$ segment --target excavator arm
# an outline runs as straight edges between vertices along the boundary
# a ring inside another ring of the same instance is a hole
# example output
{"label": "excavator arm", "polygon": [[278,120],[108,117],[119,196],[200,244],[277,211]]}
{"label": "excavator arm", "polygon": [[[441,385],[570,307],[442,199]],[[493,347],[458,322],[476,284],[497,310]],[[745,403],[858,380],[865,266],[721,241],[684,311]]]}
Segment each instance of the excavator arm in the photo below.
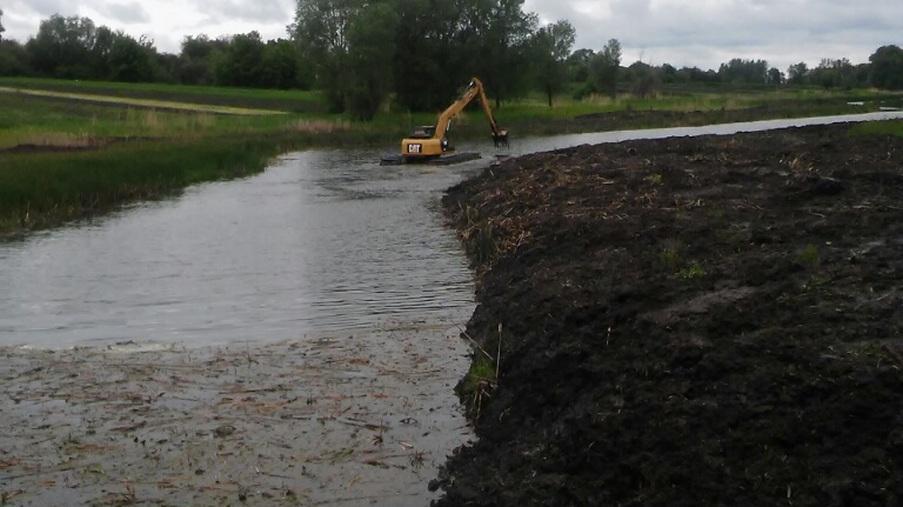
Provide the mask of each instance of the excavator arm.
{"label": "excavator arm", "polygon": [[446,134],[451,125],[451,121],[468,105],[475,99],[479,98],[484,112],[490,124],[493,138],[500,138],[507,135],[508,133],[499,129],[491,109],[490,103],[485,93],[484,87],[482,83],[479,79],[474,77],[469,84],[463,95],[443,112],[440,115],[437,122],[434,137],[441,140]]}
{"label": "excavator arm", "polygon": [[508,144],[508,131],[499,128],[493,114],[482,83],[478,78],[473,78],[468,85],[461,97],[453,103],[439,115],[435,127],[423,127],[419,129],[418,135],[402,140],[402,156],[406,158],[423,158],[439,156],[450,149],[446,136],[453,119],[459,114],[474,100],[479,98],[484,112],[489,122],[493,140],[496,146]]}

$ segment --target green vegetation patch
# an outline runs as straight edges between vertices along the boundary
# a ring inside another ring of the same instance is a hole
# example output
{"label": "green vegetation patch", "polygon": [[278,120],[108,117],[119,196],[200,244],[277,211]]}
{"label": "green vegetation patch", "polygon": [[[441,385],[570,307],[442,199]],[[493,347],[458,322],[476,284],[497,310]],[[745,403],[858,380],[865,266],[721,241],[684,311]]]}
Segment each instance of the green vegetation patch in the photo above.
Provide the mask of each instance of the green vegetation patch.
{"label": "green vegetation patch", "polygon": [[69,100],[135,107],[194,112],[252,116],[286,114],[281,111],[201,104],[181,102],[123,97],[106,95],[37,90],[22,88],[0,87],[0,93],[7,93],[30,96],[57,98]]}
{"label": "green vegetation patch", "polygon": [[105,81],[68,80],[58,79],[20,77],[0,77],[0,86],[66,93],[101,95],[117,97],[191,103],[257,109],[267,109],[312,114],[321,114],[327,111],[322,93],[317,91],[293,90],[284,90],[215,86],[184,85],[161,83],[128,83]]}
{"label": "green vegetation patch", "polygon": [[897,121],[883,121],[863,123],[855,126],[850,130],[850,135],[891,135],[899,137],[903,137],[903,121],[895,120]]}
{"label": "green vegetation patch", "polygon": [[0,230],[38,227],[108,209],[122,202],[138,199],[154,198],[198,182],[242,176],[261,171],[268,160],[279,152],[279,144],[259,140],[223,139],[210,139],[188,143],[162,143],[148,142],[126,145],[114,145],[104,150],[75,152],[35,153],[0,153]]}

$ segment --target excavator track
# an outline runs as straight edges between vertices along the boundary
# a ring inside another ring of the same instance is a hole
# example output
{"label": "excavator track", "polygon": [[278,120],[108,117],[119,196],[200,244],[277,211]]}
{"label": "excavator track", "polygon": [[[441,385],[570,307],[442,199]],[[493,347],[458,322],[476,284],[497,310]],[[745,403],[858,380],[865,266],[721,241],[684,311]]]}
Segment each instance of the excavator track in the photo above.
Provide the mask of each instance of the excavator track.
{"label": "excavator track", "polygon": [[433,165],[442,166],[451,165],[476,160],[481,158],[480,153],[472,152],[464,152],[460,153],[447,153],[437,157],[422,159],[407,159],[401,155],[393,154],[387,154],[382,156],[380,162],[381,166],[401,165],[406,164]]}

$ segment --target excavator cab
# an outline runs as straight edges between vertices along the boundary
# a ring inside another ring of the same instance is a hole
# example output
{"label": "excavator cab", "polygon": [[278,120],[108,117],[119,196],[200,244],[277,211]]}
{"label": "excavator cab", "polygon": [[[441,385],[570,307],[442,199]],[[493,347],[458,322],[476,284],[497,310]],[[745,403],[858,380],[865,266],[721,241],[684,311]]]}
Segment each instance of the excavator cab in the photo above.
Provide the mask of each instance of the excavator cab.
{"label": "excavator cab", "polygon": [[427,139],[432,138],[435,132],[436,128],[434,125],[430,125],[426,126],[418,126],[413,128],[409,138],[416,139]]}

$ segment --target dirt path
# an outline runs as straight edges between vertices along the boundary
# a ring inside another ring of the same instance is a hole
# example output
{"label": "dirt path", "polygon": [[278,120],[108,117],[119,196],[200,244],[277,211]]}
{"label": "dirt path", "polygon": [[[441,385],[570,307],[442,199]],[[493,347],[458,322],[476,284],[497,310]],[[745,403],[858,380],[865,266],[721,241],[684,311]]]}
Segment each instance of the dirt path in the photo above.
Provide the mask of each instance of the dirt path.
{"label": "dirt path", "polygon": [[260,116],[281,115],[288,114],[280,111],[223,106],[145,99],[132,98],[94,94],[71,93],[0,86],[0,93],[9,93],[87,102],[99,104],[105,104],[177,111],[245,116]]}
{"label": "dirt path", "polygon": [[[447,454],[470,435],[451,388],[467,364],[456,329],[395,329],[367,334],[265,346],[242,346],[188,350],[79,349],[55,352],[0,348],[0,411],[4,428],[0,435],[0,494],[4,504],[21,505],[89,504],[235,505],[246,500],[249,504],[354,505],[426,505],[433,496],[426,487]],[[379,358],[398,358],[390,364]]]}
{"label": "dirt path", "polygon": [[456,455],[446,468],[443,484],[451,489],[440,505],[898,505],[903,499],[903,342],[903,138],[850,137],[844,125],[749,134],[580,147],[510,160],[451,190],[444,204],[463,238],[479,276],[478,303],[467,332],[483,346],[479,380],[462,384],[465,399],[478,411],[477,444]]}

